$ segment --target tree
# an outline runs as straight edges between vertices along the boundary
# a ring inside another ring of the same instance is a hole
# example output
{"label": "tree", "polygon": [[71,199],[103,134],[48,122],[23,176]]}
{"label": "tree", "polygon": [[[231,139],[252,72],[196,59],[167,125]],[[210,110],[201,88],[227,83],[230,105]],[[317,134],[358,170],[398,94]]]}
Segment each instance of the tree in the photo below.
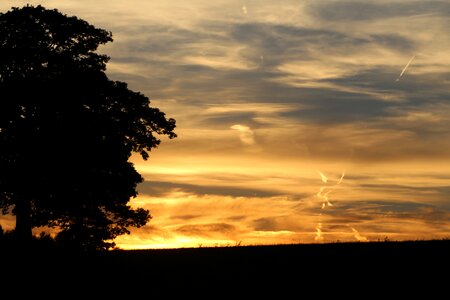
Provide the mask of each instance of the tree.
{"label": "tree", "polygon": [[61,230],[57,238],[82,248],[106,249],[114,245],[107,242],[119,235],[129,233],[128,227],[139,227],[147,223],[151,217],[149,211],[139,208],[134,210],[129,204],[129,200],[137,195],[136,187],[143,179],[129,160],[133,153],[139,153],[145,161],[151,150],[160,144],[159,134],[174,138],[175,119],[166,119],[164,112],[150,106],[149,98],[140,93],[129,90],[126,83],[110,80],[105,73],[108,56],[96,53],[98,46],[112,41],[112,33],[95,27],[76,17],[69,17],[56,10],[48,10],[41,6],[24,6],[0,14],[0,208],[4,214],[12,212],[16,217],[15,234],[20,241],[31,240],[33,227],[42,226],[56,227]]}

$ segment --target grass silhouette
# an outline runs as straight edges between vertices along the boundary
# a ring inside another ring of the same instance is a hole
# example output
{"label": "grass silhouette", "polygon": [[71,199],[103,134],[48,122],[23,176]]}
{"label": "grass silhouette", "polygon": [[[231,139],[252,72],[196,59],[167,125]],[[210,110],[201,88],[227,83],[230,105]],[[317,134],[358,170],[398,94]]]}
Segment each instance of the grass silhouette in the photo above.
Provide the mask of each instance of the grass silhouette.
{"label": "grass silhouette", "polygon": [[120,250],[86,253],[74,253],[60,250],[56,247],[10,251],[4,247],[0,247],[0,256],[9,258],[3,262],[2,270],[10,270],[2,273],[4,283],[14,278],[14,271],[20,270],[20,274],[27,274],[23,279],[40,286],[50,282],[55,286],[65,290],[70,289],[77,293],[80,287],[105,294],[120,291],[135,292],[144,289],[148,295],[165,295],[178,292],[195,293],[207,290],[224,293],[242,291],[246,293],[259,293],[265,289],[271,290],[280,288],[284,291],[300,288],[308,290],[329,291],[345,287],[352,289],[359,287],[381,289],[398,289],[405,281],[410,288],[424,288],[432,284],[434,292],[445,285],[449,268],[450,239],[425,241],[385,242],[275,245],[267,246],[245,246],[142,250]]}

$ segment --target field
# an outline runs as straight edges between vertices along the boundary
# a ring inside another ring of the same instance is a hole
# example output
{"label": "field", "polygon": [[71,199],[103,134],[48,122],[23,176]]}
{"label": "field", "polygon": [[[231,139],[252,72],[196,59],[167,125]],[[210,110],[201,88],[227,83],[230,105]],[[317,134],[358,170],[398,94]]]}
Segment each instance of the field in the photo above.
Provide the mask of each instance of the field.
{"label": "field", "polygon": [[354,291],[363,288],[366,292],[377,293],[384,291],[400,290],[407,291],[429,290],[435,292],[446,287],[449,279],[449,268],[450,240],[433,241],[351,243],[226,247],[155,250],[115,251],[91,254],[73,254],[50,251],[16,251],[12,253],[3,253],[4,261],[2,271],[3,283],[19,279],[23,282],[40,288],[35,289],[42,291],[42,287],[49,286],[71,292],[79,296],[87,291],[113,295],[117,292],[134,293],[144,293],[148,295],[170,295],[182,293],[201,294],[207,291],[230,296],[236,293],[262,294],[266,291],[291,292],[295,291],[322,292]]}

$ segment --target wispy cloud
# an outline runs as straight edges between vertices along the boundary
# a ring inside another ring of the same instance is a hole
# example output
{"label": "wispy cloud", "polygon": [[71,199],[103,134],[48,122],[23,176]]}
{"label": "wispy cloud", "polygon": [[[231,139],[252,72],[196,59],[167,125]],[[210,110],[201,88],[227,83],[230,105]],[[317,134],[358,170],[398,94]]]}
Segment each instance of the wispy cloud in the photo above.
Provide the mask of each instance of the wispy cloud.
{"label": "wispy cloud", "polygon": [[250,127],[243,125],[237,124],[230,127],[230,128],[239,132],[239,137],[241,141],[244,145],[253,145],[255,144],[254,133],[251,129]]}
{"label": "wispy cloud", "polygon": [[243,5],[241,8],[243,14],[246,15],[248,14],[248,10],[246,5]]}

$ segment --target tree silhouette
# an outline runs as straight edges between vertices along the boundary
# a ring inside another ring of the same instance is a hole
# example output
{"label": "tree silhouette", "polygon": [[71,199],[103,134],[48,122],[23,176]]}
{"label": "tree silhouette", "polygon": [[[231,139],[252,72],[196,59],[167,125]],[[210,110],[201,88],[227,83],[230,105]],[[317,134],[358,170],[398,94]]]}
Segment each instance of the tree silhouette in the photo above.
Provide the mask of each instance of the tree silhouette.
{"label": "tree silhouette", "polygon": [[41,6],[24,6],[0,14],[0,208],[4,214],[12,212],[16,217],[15,237],[24,243],[32,238],[32,227],[45,226],[56,227],[60,229],[57,239],[71,245],[85,249],[104,249],[115,245],[110,241],[120,234],[129,233],[128,226],[143,226],[151,218],[149,211],[139,208],[134,210],[129,204],[130,198],[137,195],[136,187],[143,179],[129,160],[132,153],[139,153],[145,161],[149,156],[148,152],[160,144],[157,135],[167,135],[170,139],[175,137],[175,119],[166,119],[165,114],[156,108],[151,108],[149,99],[140,93],[129,90],[126,83],[109,80],[105,73],[108,56],[95,53],[99,45],[112,41],[111,33],[95,27],[76,17],[69,17],[56,10],[48,10]]}

